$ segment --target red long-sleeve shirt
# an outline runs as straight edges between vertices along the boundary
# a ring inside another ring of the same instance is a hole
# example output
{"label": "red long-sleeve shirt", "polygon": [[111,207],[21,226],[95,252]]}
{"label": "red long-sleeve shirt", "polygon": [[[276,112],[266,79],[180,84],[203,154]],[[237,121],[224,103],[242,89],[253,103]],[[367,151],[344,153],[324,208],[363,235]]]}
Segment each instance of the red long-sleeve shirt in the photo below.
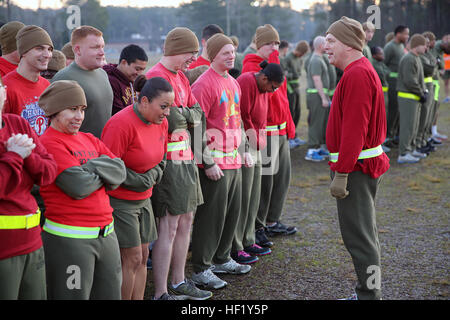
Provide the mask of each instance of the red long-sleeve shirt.
{"label": "red long-sleeve shirt", "polygon": [[[57,165],[53,157],[47,151],[40,141],[36,133],[30,126],[26,120],[15,114],[3,114],[0,120],[4,123],[0,131],[0,215],[25,215],[35,213],[38,208],[35,198],[31,194],[31,190],[34,184],[41,186],[47,185],[53,182],[57,174]],[[15,256],[26,254],[39,249],[42,245],[40,234],[42,229],[38,226],[33,228],[27,229],[0,230],[0,260]],[[6,150],[5,142],[9,139],[11,135],[19,133],[26,134],[33,139],[36,146],[28,158],[22,159],[17,153]]]}
{"label": "red long-sleeve shirt", "polygon": [[[281,87],[275,92],[270,94],[270,105],[267,116],[267,126],[280,125],[286,121],[287,128],[274,132],[267,131],[267,135],[283,135],[287,134],[289,139],[295,138],[295,125],[292,119],[289,107],[289,102],[287,96],[287,81],[285,79]],[[264,59],[256,54],[249,54],[244,57],[242,73],[249,72],[257,72],[261,70],[260,64]],[[270,56],[268,60],[269,63],[274,63],[281,64],[278,55],[278,51],[274,51]]]}
{"label": "red long-sleeve shirt", "polygon": [[240,106],[241,110],[241,116],[250,146],[254,149],[259,150],[266,148],[266,136],[267,114],[269,107],[269,93],[261,93],[258,88],[256,78],[254,72],[248,72],[239,76],[237,80],[241,88],[242,95],[241,96],[241,102]]}
{"label": "red long-sleeve shirt", "polygon": [[358,161],[358,157],[361,151],[379,146],[384,142],[386,135],[386,118],[383,92],[380,80],[368,59],[363,57],[351,63],[345,68],[344,73],[336,88],[333,98],[326,131],[326,144],[330,153],[339,153],[337,163],[329,162],[331,170],[342,173],[349,173],[355,171],[361,171],[376,179],[389,169],[389,159],[385,153],[373,158]]}

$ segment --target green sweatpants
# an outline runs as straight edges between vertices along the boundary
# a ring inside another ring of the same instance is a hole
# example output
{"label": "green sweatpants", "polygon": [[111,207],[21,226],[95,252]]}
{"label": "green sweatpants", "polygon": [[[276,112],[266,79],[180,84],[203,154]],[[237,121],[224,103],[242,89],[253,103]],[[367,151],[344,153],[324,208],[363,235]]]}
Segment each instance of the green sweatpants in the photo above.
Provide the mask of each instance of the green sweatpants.
{"label": "green sweatpants", "polygon": [[291,174],[291,163],[289,146],[287,136],[267,136],[267,147],[261,151],[262,164],[261,179],[261,194],[258,212],[255,224],[255,227],[258,229],[266,226],[266,222],[276,222],[280,221],[290,182]]}
{"label": "green sweatpants", "polygon": [[199,174],[204,200],[204,204],[198,207],[194,219],[192,237],[192,259],[193,269],[195,273],[201,272],[211,267],[212,264],[222,264],[229,261],[232,244],[239,218],[241,207],[242,174],[240,169],[223,170],[224,176],[217,181],[210,180],[206,175],[204,169],[199,169]]}
{"label": "green sweatpants", "polygon": [[119,247],[117,238],[114,231],[105,237],[101,236],[95,239],[77,239],[59,236],[42,231],[45,253],[48,298],[53,300],[86,300],[90,299],[94,300],[98,299],[105,300],[121,300],[122,271]]}
{"label": "green sweatpants", "polygon": [[397,95],[398,91],[396,89],[397,78],[389,77],[387,78],[389,87],[388,92],[387,120],[387,138],[393,139],[397,133],[399,122],[399,108],[398,104]]}
{"label": "green sweatpants", "polygon": [[256,162],[254,166],[249,168],[242,166],[242,203],[241,212],[233,242],[232,251],[240,251],[247,247],[255,244],[255,222],[258,211],[261,193],[261,155],[260,151],[250,150],[254,160]]}
{"label": "green sweatpants", "polygon": [[404,155],[415,150],[416,146],[415,141],[418,131],[419,125],[419,121],[421,105],[418,101],[411,99],[406,98],[398,97],[398,107],[400,119],[399,142],[399,154]]}
{"label": "green sweatpants", "polygon": [[325,140],[326,130],[329,112],[330,107],[323,107],[319,94],[315,93],[307,93],[307,108],[309,109],[308,124],[308,144],[309,148],[316,149],[325,144]]}
{"label": "green sweatpants", "polygon": [[289,103],[290,112],[295,126],[296,128],[300,120],[301,114],[301,105],[300,94],[296,91],[299,89],[292,89],[293,91],[292,92],[287,94],[288,99]]}
{"label": "green sweatpants", "polygon": [[431,82],[425,84],[429,92],[429,95],[425,103],[421,104],[419,119],[418,131],[416,138],[415,143],[418,148],[426,146],[427,142],[427,136],[426,131],[428,126],[431,128],[430,124],[431,120],[432,113],[431,113],[434,101],[434,86]]}
{"label": "green sweatpants", "polygon": [[0,300],[47,300],[46,285],[45,270],[44,251],[42,247],[41,248],[30,253],[5,259],[0,260]]}
{"label": "green sweatpants", "polygon": [[[337,199],[337,205],[339,224],[342,237],[345,247],[351,255],[358,281],[355,290],[359,300],[374,299],[381,299],[381,281],[380,248],[376,223],[375,202],[375,198],[381,178],[374,179],[360,171],[356,171],[349,174],[347,188],[349,195],[343,199]],[[332,179],[335,172],[331,172]]]}

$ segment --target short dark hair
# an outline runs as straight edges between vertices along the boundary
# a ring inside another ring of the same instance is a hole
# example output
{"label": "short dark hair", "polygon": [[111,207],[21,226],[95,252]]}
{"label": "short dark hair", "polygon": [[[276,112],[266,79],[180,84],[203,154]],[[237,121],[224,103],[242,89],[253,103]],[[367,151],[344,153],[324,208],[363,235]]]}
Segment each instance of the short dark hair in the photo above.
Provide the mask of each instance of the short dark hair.
{"label": "short dark hair", "polygon": [[408,29],[408,27],[403,25],[401,25],[397,26],[394,30],[394,34],[397,35],[395,34],[400,33],[407,29]]}
{"label": "short dark hair", "polygon": [[131,44],[122,49],[119,60],[119,62],[123,60],[124,59],[126,60],[129,65],[137,60],[145,61],[148,61],[148,57],[144,50],[140,47],[136,45],[132,44]]}
{"label": "short dark hair", "polygon": [[375,55],[382,51],[382,48],[379,46],[375,46],[371,47],[371,54],[374,55]]}
{"label": "short dark hair", "polygon": [[273,63],[269,63],[265,60],[258,65],[263,69],[260,72],[267,76],[267,77],[269,81],[273,81],[277,83],[282,83],[284,80],[284,73],[282,68],[279,64]]}
{"label": "short dark hair", "polygon": [[284,48],[289,47],[289,43],[285,40],[281,40],[279,45],[279,49],[283,49]]}
{"label": "short dark hair", "polygon": [[215,34],[220,33],[224,34],[224,32],[222,28],[219,25],[215,24],[211,24],[206,26],[205,26],[202,31],[202,39],[204,39],[206,41]]}
{"label": "short dark hair", "polygon": [[146,96],[149,102],[150,102],[155,98],[159,97],[162,93],[167,92],[173,92],[173,88],[169,82],[165,79],[161,77],[154,77],[147,80],[144,75],[139,75],[135,80],[133,86],[135,91],[139,92],[138,102],[141,102],[143,96]]}

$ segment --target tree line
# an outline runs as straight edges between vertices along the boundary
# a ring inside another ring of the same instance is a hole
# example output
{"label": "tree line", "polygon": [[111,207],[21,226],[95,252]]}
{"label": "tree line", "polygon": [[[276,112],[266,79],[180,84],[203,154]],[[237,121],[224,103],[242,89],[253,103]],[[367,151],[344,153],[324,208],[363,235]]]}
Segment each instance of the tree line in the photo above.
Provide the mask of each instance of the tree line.
{"label": "tree line", "polygon": [[400,24],[409,26],[411,34],[428,30],[433,31],[440,39],[450,28],[450,0],[331,0],[318,2],[309,9],[299,12],[291,9],[289,0],[194,0],[176,8],[156,7],[142,8],[101,6],[99,0],[65,0],[61,9],[41,9],[36,10],[24,9],[14,4],[9,0],[0,0],[0,22],[19,20],[26,24],[33,24],[41,26],[47,30],[52,37],[56,48],[60,48],[70,39],[70,32],[65,24],[69,14],[65,11],[68,6],[74,4],[81,8],[81,23],[94,26],[102,30],[107,42],[134,42],[138,40],[149,50],[155,50],[162,47],[165,35],[175,26],[187,26],[200,36],[202,28],[208,24],[215,23],[221,26],[227,34],[239,37],[241,52],[249,44],[257,26],[269,23],[276,27],[282,39],[295,43],[301,40],[312,40],[316,35],[323,34],[331,23],[345,15],[363,22],[370,17],[367,8],[377,4],[380,10],[380,28],[376,33],[370,45],[384,45],[384,36]]}

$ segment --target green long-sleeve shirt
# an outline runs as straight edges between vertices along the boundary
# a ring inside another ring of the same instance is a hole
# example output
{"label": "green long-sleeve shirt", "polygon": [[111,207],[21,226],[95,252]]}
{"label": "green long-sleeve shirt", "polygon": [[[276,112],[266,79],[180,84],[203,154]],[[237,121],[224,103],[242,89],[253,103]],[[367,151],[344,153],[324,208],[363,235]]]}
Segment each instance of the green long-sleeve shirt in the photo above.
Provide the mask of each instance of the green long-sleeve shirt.
{"label": "green long-sleeve shirt", "polygon": [[403,92],[412,93],[419,96],[423,96],[425,90],[424,77],[423,67],[419,56],[417,56],[411,52],[403,56],[400,62],[398,69],[397,89],[399,92]]}
{"label": "green long-sleeve shirt", "polygon": [[389,68],[387,67],[383,61],[379,61],[375,59],[373,59],[372,62],[372,64],[380,79],[381,83],[383,87],[388,87],[388,85],[387,78],[390,72]]}
{"label": "green long-sleeve shirt", "polygon": [[386,44],[384,48],[384,55],[385,57],[384,62],[391,72],[397,72],[399,67],[399,64],[401,59],[404,55],[405,54],[404,47],[403,43],[398,43],[393,40],[392,40]]}

